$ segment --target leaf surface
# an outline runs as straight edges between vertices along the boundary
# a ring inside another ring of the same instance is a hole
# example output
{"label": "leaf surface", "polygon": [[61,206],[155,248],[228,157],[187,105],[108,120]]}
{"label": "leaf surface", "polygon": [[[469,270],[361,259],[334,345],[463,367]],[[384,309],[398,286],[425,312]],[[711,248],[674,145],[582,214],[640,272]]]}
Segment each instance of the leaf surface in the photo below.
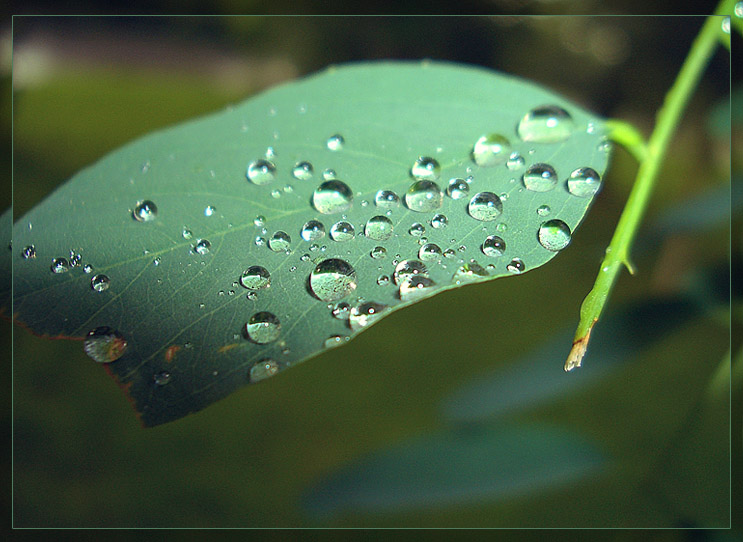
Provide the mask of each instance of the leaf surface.
{"label": "leaf surface", "polygon": [[[105,364],[132,401],[145,426],[161,424],[201,409],[246,384],[259,381],[353,337],[386,313],[448,288],[538,268],[566,246],[596,193],[571,194],[568,179],[579,168],[592,168],[600,179],[610,157],[601,120],[562,98],[530,83],[490,71],[451,64],[382,62],[344,66],[271,90],[227,110],[138,139],[77,174],[15,224],[12,256],[14,269],[14,318],[40,335],[81,339],[100,327],[119,334],[99,352],[119,359]],[[270,274],[269,286],[250,291],[241,285],[241,275],[255,265]],[[401,202],[385,207],[374,202],[379,190],[393,191]],[[339,221],[353,226],[353,237],[345,241],[331,231]],[[420,157],[433,158],[437,168],[413,167]],[[416,260],[407,274],[394,272],[402,260]],[[68,261],[61,273],[52,272],[54,259]],[[320,226],[302,236],[304,225],[314,219]],[[459,189],[446,194],[450,179],[460,179]],[[536,123],[521,122],[530,111],[536,111]],[[316,190],[330,180],[324,199]],[[485,192],[480,208],[470,200]],[[138,207],[141,202],[153,202],[155,209]],[[485,153],[476,144],[485,135]],[[253,181],[245,173],[252,162]]]}

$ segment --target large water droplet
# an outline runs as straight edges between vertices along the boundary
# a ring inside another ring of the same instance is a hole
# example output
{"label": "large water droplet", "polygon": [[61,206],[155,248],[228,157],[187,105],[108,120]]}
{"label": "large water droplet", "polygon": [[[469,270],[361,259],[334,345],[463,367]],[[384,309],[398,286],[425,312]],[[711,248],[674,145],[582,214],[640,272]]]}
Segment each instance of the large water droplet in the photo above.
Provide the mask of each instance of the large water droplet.
{"label": "large water droplet", "polygon": [[280,335],[281,325],[277,316],[270,312],[263,311],[255,314],[250,318],[246,325],[246,332],[249,339],[254,342],[260,344],[265,344],[276,340]]}
{"label": "large water droplet", "polygon": [[349,324],[351,329],[355,331],[367,327],[379,319],[388,306],[384,304],[372,301],[364,302],[352,308],[349,315]]}
{"label": "large water droplet", "polygon": [[102,292],[108,289],[110,284],[110,280],[109,277],[103,274],[98,274],[93,276],[91,280],[91,288],[98,292]]}
{"label": "large water droplet", "polygon": [[448,220],[446,216],[442,214],[437,214],[431,219],[430,223],[433,228],[440,229],[445,228],[448,224]]}
{"label": "large water droplet", "polygon": [[493,193],[489,192],[481,192],[472,197],[468,205],[468,213],[475,219],[483,221],[491,221],[496,219],[502,212],[503,208],[502,203],[499,197]]}
{"label": "large water droplet", "polygon": [[292,174],[296,179],[301,180],[308,180],[312,178],[314,170],[312,164],[306,161],[303,161],[296,164],[292,170]]}
{"label": "large water droplet", "polygon": [[66,272],[69,270],[69,264],[66,258],[56,258],[52,260],[51,269],[53,273],[58,274]]}
{"label": "large water droplet", "polygon": [[328,138],[326,142],[327,148],[332,151],[338,151],[342,149],[345,142],[343,136],[339,134],[336,134]]}
{"label": "large water droplet", "polygon": [[443,203],[443,194],[439,186],[434,182],[427,180],[420,180],[411,184],[405,195],[405,203],[410,210],[418,212],[427,212],[435,210],[441,207]]}
{"label": "large water droplet", "polygon": [[275,165],[270,160],[258,159],[260,160],[255,160],[249,163],[247,169],[247,178],[253,183],[257,185],[266,185],[274,180],[276,169]]}
{"label": "large water droplet", "polygon": [[255,383],[268,378],[279,372],[279,364],[274,359],[266,358],[255,363],[251,368],[249,372],[249,378],[251,383]]}
{"label": "large water droplet", "polygon": [[400,284],[399,289],[400,299],[403,301],[410,301],[423,297],[435,288],[436,284],[433,280],[426,276],[420,275],[416,275],[407,278]]}
{"label": "large water droplet", "polygon": [[301,231],[301,236],[304,240],[309,242],[321,239],[325,234],[325,229],[324,225],[320,222],[316,220],[311,220],[305,223]]}
{"label": "large water droplet", "polygon": [[393,273],[394,282],[399,285],[408,278],[418,275],[427,275],[427,269],[425,264],[418,260],[414,260],[404,260],[398,263]]}
{"label": "large water droplet", "polygon": [[572,194],[579,197],[590,197],[596,194],[601,187],[601,181],[600,176],[593,168],[583,167],[573,171],[567,181],[568,191]]}
{"label": "large water droplet", "polygon": [[468,196],[469,190],[469,185],[464,179],[458,178],[454,178],[449,181],[446,191],[451,198],[456,200],[464,198]]}
{"label": "large water droplet", "polygon": [[400,204],[400,199],[394,191],[388,190],[379,190],[375,196],[375,204],[379,207],[387,209],[397,208]]}
{"label": "large water droplet", "polygon": [[500,134],[484,135],[478,139],[473,148],[472,155],[475,162],[480,166],[493,166],[506,163],[511,153],[511,145],[507,138]]}
{"label": "large water droplet", "polygon": [[355,231],[353,225],[348,222],[343,221],[339,221],[332,226],[330,230],[330,237],[335,241],[340,242],[344,242],[349,241],[353,239],[355,235]]}
{"label": "large water droplet", "polygon": [[339,300],[351,294],[357,288],[357,278],[355,270],[346,260],[332,258],[321,261],[310,274],[309,283],[312,291],[318,299],[328,302]]}
{"label": "large water droplet", "polygon": [[114,361],[120,358],[124,353],[127,346],[127,342],[120,333],[106,326],[102,326],[90,331],[87,335],[84,341],[84,352],[96,362],[105,363]]}
{"label": "large water droplet", "polygon": [[529,190],[537,192],[545,192],[553,189],[557,183],[557,174],[554,168],[547,164],[539,163],[529,167],[523,175],[523,182],[525,187]]}
{"label": "large water droplet", "polygon": [[571,231],[567,224],[561,220],[557,219],[553,219],[543,223],[540,227],[538,233],[538,238],[541,245],[548,250],[556,252],[561,250],[568,246],[571,240]]}
{"label": "large water droplet", "polygon": [[369,238],[378,241],[388,240],[393,235],[393,225],[390,219],[383,215],[377,215],[368,220],[365,227],[365,235]]}
{"label": "large water droplet", "polygon": [[313,205],[318,212],[325,214],[329,214],[343,212],[347,210],[352,206],[353,198],[353,194],[350,188],[343,182],[335,179],[324,182],[317,187],[314,192],[312,198]]}
{"label": "large water droplet", "polygon": [[459,285],[465,283],[473,282],[488,276],[487,270],[475,262],[469,262],[459,267],[455,272],[452,278],[452,282]]}
{"label": "large water droplet", "polygon": [[30,246],[26,246],[21,252],[21,255],[23,259],[32,259],[36,257],[36,251],[34,245],[28,245]]}
{"label": "large water droplet", "polygon": [[290,249],[291,242],[291,238],[288,233],[280,230],[274,233],[272,237],[268,241],[268,245],[271,250],[275,252],[282,252],[286,251]]}
{"label": "large water droplet", "polygon": [[491,257],[495,257],[502,256],[505,251],[506,246],[505,241],[501,238],[495,235],[491,235],[486,238],[482,245],[481,249],[484,254]]}
{"label": "large water droplet", "polygon": [[270,274],[267,269],[261,266],[251,266],[243,272],[240,278],[240,282],[243,287],[250,290],[258,290],[266,288],[270,286]]}
{"label": "large water droplet", "polygon": [[435,261],[441,258],[442,252],[441,248],[437,244],[431,243],[426,243],[420,247],[418,255],[420,260],[427,261]]}
{"label": "large water droplet", "polygon": [[137,203],[132,213],[134,219],[138,221],[143,222],[152,221],[156,219],[157,213],[157,207],[152,201],[148,200],[144,200]]}
{"label": "large water droplet", "polygon": [[518,125],[517,130],[519,137],[524,141],[543,143],[553,143],[566,140],[574,130],[574,123],[572,117],[563,108],[553,105],[545,105],[533,109],[526,114],[521,120]]}
{"label": "large water droplet", "polygon": [[197,241],[193,248],[194,252],[201,255],[207,254],[210,250],[211,245],[209,241],[205,239],[202,239]]}

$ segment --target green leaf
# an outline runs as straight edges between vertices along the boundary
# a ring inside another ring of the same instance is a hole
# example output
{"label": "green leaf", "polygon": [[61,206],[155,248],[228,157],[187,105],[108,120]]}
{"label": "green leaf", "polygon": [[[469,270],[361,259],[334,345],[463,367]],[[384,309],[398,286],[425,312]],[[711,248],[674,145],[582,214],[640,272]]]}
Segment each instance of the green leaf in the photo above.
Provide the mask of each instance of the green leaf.
{"label": "green leaf", "polygon": [[[602,121],[573,104],[532,84],[487,70],[448,64],[386,62],[345,66],[274,89],[228,110],[136,140],[79,173],[16,223],[14,230],[14,317],[41,335],[82,339],[98,328],[98,344],[88,350],[105,364],[131,399],[145,426],[169,422],[204,407],[248,383],[258,381],[347,340],[390,311],[443,290],[471,282],[528,271],[547,262],[565,247],[591,202],[597,186],[589,183],[578,196],[567,190],[572,171],[591,167],[599,178],[606,169],[609,155]],[[463,179],[456,199],[434,190],[418,195],[411,169],[433,179],[443,193],[450,179]],[[270,273],[270,286],[249,291],[240,285],[242,273],[256,265]],[[423,264],[395,277],[395,268],[403,260],[418,260],[422,244],[437,244]],[[321,222],[325,236],[306,242],[299,233],[310,220]],[[393,190],[402,201],[392,208],[374,204],[379,190]],[[312,196],[332,176],[328,189],[348,187],[353,200],[348,210],[338,191]],[[352,240],[342,241],[330,231],[337,222],[350,222],[355,232]],[[467,205],[481,191],[499,197],[477,197],[491,204],[475,210]],[[52,273],[53,259],[67,259],[66,272]],[[432,157],[441,168],[426,169],[425,159],[414,169],[418,157]],[[483,251],[488,236],[501,237],[506,249],[498,241]],[[252,169],[253,183],[246,178],[247,164],[260,160]],[[34,246],[35,258],[23,257],[24,248]],[[308,161],[311,170],[294,167]]]}

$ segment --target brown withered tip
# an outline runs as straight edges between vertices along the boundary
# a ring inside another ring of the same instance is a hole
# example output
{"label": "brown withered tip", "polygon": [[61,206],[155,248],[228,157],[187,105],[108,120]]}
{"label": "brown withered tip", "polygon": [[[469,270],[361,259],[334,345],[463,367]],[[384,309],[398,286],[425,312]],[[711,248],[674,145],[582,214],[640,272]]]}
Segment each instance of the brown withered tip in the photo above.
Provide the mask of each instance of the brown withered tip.
{"label": "brown withered tip", "polygon": [[582,337],[574,341],[570,352],[564,366],[564,370],[567,372],[571,371],[576,368],[581,367],[582,360],[585,355],[593,327],[598,319],[594,319],[587,333]]}

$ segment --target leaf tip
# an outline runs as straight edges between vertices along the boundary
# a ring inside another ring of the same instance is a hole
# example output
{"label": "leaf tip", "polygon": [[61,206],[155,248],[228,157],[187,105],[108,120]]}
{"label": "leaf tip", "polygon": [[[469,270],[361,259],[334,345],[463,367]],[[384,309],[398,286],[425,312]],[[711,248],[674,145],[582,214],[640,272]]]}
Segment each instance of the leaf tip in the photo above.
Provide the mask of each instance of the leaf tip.
{"label": "leaf tip", "polygon": [[569,372],[576,368],[581,367],[582,361],[585,355],[590,338],[591,333],[594,326],[598,319],[594,319],[585,335],[575,340],[569,354],[564,366],[564,371]]}

